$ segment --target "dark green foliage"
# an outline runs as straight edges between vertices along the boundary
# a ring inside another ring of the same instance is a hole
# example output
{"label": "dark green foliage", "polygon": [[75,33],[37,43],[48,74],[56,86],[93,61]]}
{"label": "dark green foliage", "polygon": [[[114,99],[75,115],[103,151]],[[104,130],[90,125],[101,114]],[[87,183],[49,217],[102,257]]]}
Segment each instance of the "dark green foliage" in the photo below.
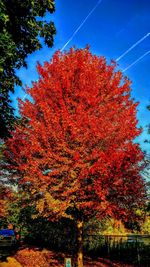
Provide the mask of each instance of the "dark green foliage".
{"label": "dark green foliage", "polygon": [[73,221],[69,219],[63,218],[59,221],[52,222],[47,219],[49,218],[40,217],[37,213],[34,205],[30,198],[29,194],[28,194],[23,191],[18,192],[14,194],[14,201],[8,204],[7,213],[7,223],[11,223],[20,234],[22,239],[26,241],[27,243],[31,244],[35,244],[41,246],[47,246],[58,249],[70,250],[75,250],[76,248],[75,243],[76,245],[76,226]]}
{"label": "dark green foliage", "polygon": [[13,129],[13,125],[15,121],[14,110],[11,106],[11,102],[9,98],[8,93],[4,95],[2,91],[2,87],[0,87],[1,94],[0,99],[0,138],[6,138],[10,136],[10,133]]}
{"label": "dark green foliage", "polygon": [[148,105],[147,108],[150,112],[150,105]]}
{"label": "dark green foliage", "polygon": [[33,221],[32,216],[36,214],[36,210],[35,209],[34,204],[31,203],[31,200],[28,194],[22,190],[19,191],[19,187],[17,191],[18,192],[12,192],[13,194],[13,201],[9,200],[8,199],[7,208],[7,221],[14,226],[15,229],[19,230],[20,234],[24,236],[29,234],[28,230],[29,228],[28,224],[29,225],[33,223]]}
{"label": "dark green foliage", "polygon": [[[146,125],[147,129],[147,133],[150,134],[150,124]],[[150,140],[147,139],[143,142],[147,143],[150,143]],[[149,104],[146,108],[150,111],[150,106]]]}
{"label": "dark green foliage", "polygon": [[52,222],[46,219],[46,218],[39,217],[37,218],[32,220],[32,221],[28,226],[28,235],[26,235],[25,240],[28,244],[38,245],[40,247],[48,247],[56,250],[74,252],[77,250],[77,245],[76,240],[77,236],[75,223],[71,220],[64,218],[56,222]]}
{"label": "dark green foliage", "polygon": [[150,216],[150,201],[147,205],[147,209],[146,210]]}
{"label": "dark green foliage", "polygon": [[15,69],[19,69],[21,66],[27,67],[26,59],[27,55],[32,53],[37,50],[39,50],[42,46],[40,37],[44,38],[45,43],[48,47],[52,47],[53,43],[53,38],[56,32],[55,27],[53,22],[49,22],[41,18],[45,17],[46,12],[54,13],[55,9],[54,0],[2,0],[0,3],[0,68],[0,132],[0,138],[4,138],[8,136],[8,131],[12,130],[14,119],[13,109],[10,104],[9,91],[14,92],[14,84],[21,86],[22,83],[15,73]]}

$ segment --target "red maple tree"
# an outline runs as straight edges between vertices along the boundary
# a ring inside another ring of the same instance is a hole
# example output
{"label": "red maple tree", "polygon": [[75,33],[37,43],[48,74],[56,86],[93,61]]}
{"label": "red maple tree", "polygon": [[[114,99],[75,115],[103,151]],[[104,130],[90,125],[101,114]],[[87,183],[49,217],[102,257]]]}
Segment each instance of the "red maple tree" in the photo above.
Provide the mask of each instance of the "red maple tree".
{"label": "red maple tree", "polygon": [[23,121],[15,130],[7,143],[8,150],[6,154],[13,167],[21,173],[20,183],[29,184],[33,195],[38,195],[37,202],[38,211],[51,219],[67,216],[77,221],[79,247],[78,258],[78,266],[83,266],[82,251],[82,229],[84,220],[94,216],[102,217],[107,215],[124,220],[133,214],[136,208],[142,204],[145,193],[144,182],[141,177],[140,172],[143,155],[138,145],[132,141],[141,133],[137,127],[136,110],[137,104],[132,101],[130,94],[130,81],[122,75],[121,71],[116,71],[114,61],[108,66],[104,57],[99,57],[90,53],[89,49],[71,49],[63,54],[59,51],[55,53],[49,64],[45,63],[43,67],[38,63],[38,71],[40,75],[38,82],[33,82],[32,88],[26,89],[32,100],[20,101],[20,111]]}

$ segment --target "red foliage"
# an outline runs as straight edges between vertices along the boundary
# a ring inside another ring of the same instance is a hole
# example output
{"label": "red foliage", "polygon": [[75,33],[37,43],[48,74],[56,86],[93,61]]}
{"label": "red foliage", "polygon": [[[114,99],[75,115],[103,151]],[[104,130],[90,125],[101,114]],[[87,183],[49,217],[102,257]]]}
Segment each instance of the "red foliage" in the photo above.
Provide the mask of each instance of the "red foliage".
{"label": "red foliage", "polygon": [[32,193],[40,192],[40,197],[43,199],[38,200],[37,207],[40,212],[46,215],[50,214],[54,217],[65,216],[66,209],[74,205],[86,216],[93,216],[95,213],[101,217],[107,214],[119,218],[125,218],[130,215],[135,208],[141,205],[145,192],[144,183],[140,175],[141,163],[143,155],[138,145],[132,141],[141,133],[137,126],[136,111],[137,103],[134,103],[130,96],[130,81],[119,71],[115,71],[115,64],[107,65],[105,58],[96,56],[91,54],[88,48],[76,50],[72,49],[70,51],[63,54],[59,51],[55,53],[50,63],[45,62],[44,67],[38,64],[38,69],[40,76],[39,82],[34,82],[32,88],[27,89],[28,94],[32,97],[33,101],[26,100],[25,102],[20,101],[20,112],[24,120],[21,125],[17,125],[12,137],[7,143],[9,149],[6,154],[12,164],[13,168],[18,170],[22,175],[21,183],[26,183],[30,184]]}

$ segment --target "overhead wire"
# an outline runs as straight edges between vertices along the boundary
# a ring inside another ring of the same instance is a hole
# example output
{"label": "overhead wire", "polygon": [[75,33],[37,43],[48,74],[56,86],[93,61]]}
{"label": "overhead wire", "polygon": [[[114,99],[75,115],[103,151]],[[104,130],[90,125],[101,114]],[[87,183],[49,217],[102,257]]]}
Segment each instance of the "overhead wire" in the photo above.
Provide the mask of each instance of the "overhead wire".
{"label": "overhead wire", "polygon": [[[85,23],[95,10],[102,1],[103,0],[99,0],[96,4],[91,10],[85,18],[84,20],[83,18],[83,20],[77,28],[69,39],[64,45],[61,49],[60,51],[63,51],[67,45],[71,42],[74,37]],[[24,102],[25,98],[26,100],[27,94],[25,94],[22,99]]]}
{"label": "overhead wire", "polygon": [[136,64],[142,59],[150,53],[150,50],[148,51],[141,56],[127,67],[126,68],[121,71],[124,72],[130,68],[134,65]]}
{"label": "overhead wire", "polygon": [[[103,0],[99,0],[96,4],[91,10],[88,14],[83,20],[77,28],[73,33],[71,36],[61,49],[60,51],[63,51],[66,47],[72,40],[74,37],[85,23],[95,10],[102,1]],[[150,32],[149,32],[140,39],[136,42],[123,53],[116,59],[116,63],[117,62],[121,59],[132,50],[142,42],[149,36],[150,36]],[[131,68],[132,66],[136,64],[142,59],[150,53],[150,50],[149,50],[132,63],[129,66],[122,70],[122,72],[124,72]],[[24,101],[27,95],[28,94],[25,94],[22,99]]]}
{"label": "overhead wire", "polygon": [[149,32],[140,39],[136,42],[130,47],[122,54],[116,59],[116,63],[117,62],[122,58],[133,49],[143,41],[150,35],[150,32]]}
{"label": "overhead wire", "polygon": [[96,4],[88,14],[85,18],[84,20],[83,18],[83,20],[77,28],[73,33],[71,36],[61,49],[60,51],[63,51],[67,45],[71,42],[74,37],[85,23],[95,10],[102,1],[103,0],[99,0]]}

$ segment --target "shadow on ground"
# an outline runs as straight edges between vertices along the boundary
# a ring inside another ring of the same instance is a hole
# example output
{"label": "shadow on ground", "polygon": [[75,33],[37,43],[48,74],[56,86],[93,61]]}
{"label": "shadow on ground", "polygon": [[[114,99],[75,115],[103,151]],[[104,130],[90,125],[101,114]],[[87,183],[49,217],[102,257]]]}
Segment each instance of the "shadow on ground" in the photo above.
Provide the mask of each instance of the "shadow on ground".
{"label": "shadow on ground", "polygon": [[[0,263],[0,267],[64,267],[64,261],[65,257],[72,257],[68,254],[58,252],[50,251],[46,249],[42,249],[30,247],[31,248],[25,248],[18,250],[16,254],[15,255],[11,257],[7,257],[6,261],[1,261]],[[84,262],[84,267],[133,267],[133,265],[129,265],[121,263],[113,262],[107,259],[100,258],[94,259],[89,258],[91,257],[85,257]],[[76,267],[75,261],[73,258],[73,266],[71,267]]]}

